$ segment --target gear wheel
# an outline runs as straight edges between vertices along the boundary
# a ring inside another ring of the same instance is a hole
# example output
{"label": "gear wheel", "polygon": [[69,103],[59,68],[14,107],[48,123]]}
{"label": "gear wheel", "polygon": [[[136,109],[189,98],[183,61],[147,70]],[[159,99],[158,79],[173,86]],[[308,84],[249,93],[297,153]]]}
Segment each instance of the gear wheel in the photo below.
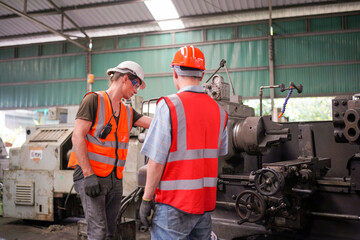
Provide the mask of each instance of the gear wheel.
{"label": "gear wheel", "polygon": [[264,168],[258,171],[257,171],[254,179],[255,185],[256,190],[261,194],[265,196],[270,196],[274,195],[279,192],[279,191],[283,186],[284,182],[282,173],[280,174],[274,170],[269,168]]}
{"label": "gear wheel", "polygon": [[264,198],[258,193],[254,191],[250,190],[245,190],[238,195],[236,199],[235,205],[236,211],[240,217],[242,219],[252,223],[260,220],[264,217],[266,205]]}

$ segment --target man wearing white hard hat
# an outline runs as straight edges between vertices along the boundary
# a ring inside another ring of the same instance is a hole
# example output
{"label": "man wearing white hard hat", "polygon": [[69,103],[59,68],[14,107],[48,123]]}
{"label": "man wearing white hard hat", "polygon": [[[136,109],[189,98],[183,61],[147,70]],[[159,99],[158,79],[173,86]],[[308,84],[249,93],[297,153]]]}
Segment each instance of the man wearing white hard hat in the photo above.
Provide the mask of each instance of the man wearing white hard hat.
{"label": "man wearing white hard hat", "polygon": [[69,160],[68,167],[75,168],[74,173],[74,188],[80,196],[87,222],[87,236],[89,240],[112,239],[115,231],[117,217],[120,207],[122,196],[122,183],[123,171],[126,159],[130,131],[133,126],[138,127],[149,128],[152,119],[138,113],[133,109],[122,102],[122,99],[128,99],[138,92],[136,90],[145,88],[144,73],[140,65],[132,61],[124,61],[117,66],[106,71],[110,77],[109,82],[109,87],[106,91],[92,92],[87,93],[80,104],[76,119],[72,137],[73,149]]}

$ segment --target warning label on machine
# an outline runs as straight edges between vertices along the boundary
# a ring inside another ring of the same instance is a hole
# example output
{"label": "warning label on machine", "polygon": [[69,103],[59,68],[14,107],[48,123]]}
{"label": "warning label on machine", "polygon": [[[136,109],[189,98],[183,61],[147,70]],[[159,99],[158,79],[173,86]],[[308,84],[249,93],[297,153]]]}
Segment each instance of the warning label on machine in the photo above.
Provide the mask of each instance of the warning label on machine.
{"label": "warning label on machine", "polygon": [[36,162],[40,161],[42,158],[44,148],[42,147],[30,147],[30,159]]}

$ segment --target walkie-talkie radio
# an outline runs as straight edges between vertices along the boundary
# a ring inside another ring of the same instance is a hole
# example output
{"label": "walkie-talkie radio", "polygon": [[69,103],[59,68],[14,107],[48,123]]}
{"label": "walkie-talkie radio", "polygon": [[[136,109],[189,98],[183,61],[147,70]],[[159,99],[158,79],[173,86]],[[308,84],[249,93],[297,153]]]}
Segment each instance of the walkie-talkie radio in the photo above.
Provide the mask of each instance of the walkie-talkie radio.
{"label": "walkie-talkie radio", "polygon": [[101,131],[99,135],[100,140],[101,139],[105,139],[111,131],[112,129],[112,124],[110,123],[111,119],[114,116],[112,115],[109,120],[108,122]]}

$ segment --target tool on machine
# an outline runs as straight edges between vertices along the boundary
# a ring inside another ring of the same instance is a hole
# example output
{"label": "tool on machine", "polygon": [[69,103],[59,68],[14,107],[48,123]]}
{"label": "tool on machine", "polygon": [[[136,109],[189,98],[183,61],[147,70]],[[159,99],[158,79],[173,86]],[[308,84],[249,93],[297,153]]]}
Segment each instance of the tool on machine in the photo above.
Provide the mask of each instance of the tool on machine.
{"label": "tool on machine", "polygon": [[228,69],[226,64],[226,60],[222,59],[220,62],[218,69],[211,75],[205,83],[209,83],[207,82],[221,69],[219,68],[225,67],[225,69],[227,76],[229,80],[230,86],[232,90],[232,96],[235,95],[234,87],[233,86],[230,75],[229,74]]}
{"label": "tool on machine", "polygon": [[297,93],[301,93],[303,89],[303,87],[300,83],[300,85],[296,85],[292,82],[290,82],[290,84],[289,88],[285,88],[285,86],[283,83],[279,85],[267,86],[261,86],[259,91],[260,107],[260,116],[262,116],[262,105],[263,89],[280,88],[280,91],[283,92],[286,90],[290,90],[286,98],[285,102],[283,106],[282,114],[278,117],[280,118],[285,111],[286,104],[292,93],[294,88],[299,92]]}
{"label": "tool on machine", "polygon": [[302,92],[302,88],[303,88],[301,84],[298,86],[297,86],[292,82],[290,82],[290,84],[289,88],[285,89],[283,84],[281,85],[280,90],[282,92],[286,90],[289,90],[289,92],[287,96],[283,105],[282,111],[281,112],[278,118],[281,118],[283,115],[285,111],[287,103],[292,93],[294,88],[297,89],[298,93],[301,93]]}
{"label": "tool on machine", "polygon": [[225,66],[226,60],[222,59],[218,68],[208,79],[205,83],[207,83],[220,69],[221,68]]}

